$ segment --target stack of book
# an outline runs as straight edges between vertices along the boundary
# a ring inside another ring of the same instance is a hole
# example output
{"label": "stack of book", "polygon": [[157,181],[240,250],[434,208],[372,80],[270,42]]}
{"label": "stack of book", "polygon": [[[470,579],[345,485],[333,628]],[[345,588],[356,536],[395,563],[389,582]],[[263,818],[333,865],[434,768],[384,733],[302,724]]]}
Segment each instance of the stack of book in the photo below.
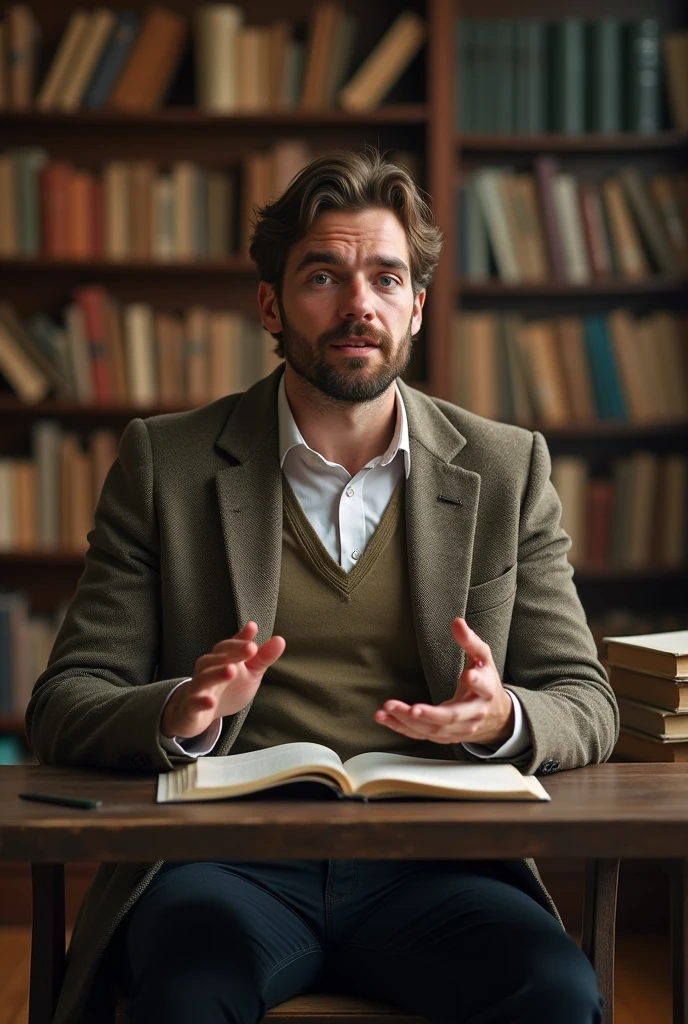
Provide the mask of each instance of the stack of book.
{"label": "stack of book", "polygon": [[576,17],[551,21],[532,19],[463,19],[457,23],[457,115],[461,132],[517,134],[612,132],[628,131],[653,133],[664,128],[662,97],[666,87],[672,126],[680,130],[688,129],[687,81],[688,34],[682,32],[660,33],[659,24],[653,17],[626,23],[617,18],[603,18],[588,22]]}
{"label": "stack of book", "polygon": [[502,314],[466,311],[454,315],[451,352],[452,380],[451,401],[488,418],[526,425],[537,423],[555,427],[612,420],[647,425],[688,420],[688,316],[660,310],[643,317],[635,317],[627,310],[619,309],[606,313],[533,319],[514,313]]}
{"label": "stack of book", "polygon": [[646,180],[637,168],[628,166],[598,182],[579,179],[572,173],[562,171],[555,157],[544,156],[534,159],[533,172],[518,172],[512,167],[484,167],[467,176],[459,186],[457,203],[458,271],[469,282],[484,282],[495,276],[506,284],[557,282],[578,285],[614,279],[641,280],[653,274],[678,275],[688,274],[688,174],[657,174]]}
{"label": "stack of book", "polygon": [[658,762],[663,761],[688,762],[688,630],[633,636],[604,636],[605,650],[603,660],[619,704],[621,729],[614,755],[625,760]]}
{"label": "stack of book", "polygon": [[[351,75],[357,19],[346,12],[341,0],[320,0],[312,8],[304,39],[301,25],[282,18],[269,25],[246,25],[244,8],[230,3],[204,4],[195,11],[194,38],[197,102],[201,110],[212,113],[243,113],[282,108],[321,109],[337,106],[350,110],[368,110],[380,104],[420,50],[426,38],[426,22],[413,11],[401,11],[375,46]],[[38,84],[37,71],[40,28],[28,7],[22,3],[9,6],[5,23],[0,22],[0,82],[8,81],[9,89],[0,88],[0,106],[70,113],[79,109],[108,109],[141,114],[158,109],[168,96],[185,53],[191,29],[189,18],[160,5],[151,7],[143,17],[129,11],[116,12],[106,7],[74,10],[43,80]]]}
{"label": "stack of book", "polygon": [[232,392],[243,391],[273,370],[280,362],[274,351],[276,342],[259,324],[234,311],[213,310],[196,304],[180,313],[160,311],[143,302],[120,304],[98,285],[76,288],[72,302],[64,309],[64,326],[42,313],[32,314],[25,327],[10,303],[0,302],[0,390],[12,390],[24,403],[35,403],[51,394],[60,399],[86,405],[163,406],[188,406],[205,404]]}

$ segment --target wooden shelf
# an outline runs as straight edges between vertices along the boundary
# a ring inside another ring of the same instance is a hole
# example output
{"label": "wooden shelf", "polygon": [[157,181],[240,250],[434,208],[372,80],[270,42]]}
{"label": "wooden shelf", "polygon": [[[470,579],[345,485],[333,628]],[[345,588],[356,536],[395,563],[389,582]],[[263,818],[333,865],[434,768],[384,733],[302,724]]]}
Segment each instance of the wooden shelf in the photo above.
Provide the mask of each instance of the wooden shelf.
{"label": "wooden shelf", "polygon": [[0,735],[12,734],[25,736],[25,725],[23,716],[13,715],[0,715]]}
{"label": "wooden shelf", "polygon": [[48,272],[64,275],[99,277],[108,278],[119,276],[147,274],[151,276],[160,275],[168,275],[172,276],[193,274],[198,275],[247,275],[256,276],[256,267],[249,258],[237,255],[220,260],[171,260],[167,261],[145,260],[112,260],[94,259],[82,260],[38,258],[16,258],[0,260],[0,276],[4,273],[26,272],[38,275]]}
{"label": "wooden shelf", "polygon": [[[104,418],[120,418],[127,421],[133,418],[188,411],[197,407],[186,403],[163,405],[157,404],[144,406],[125,403],[91,404],[86,405],[54,398],[45,399],[35,404],[24,403],[11,394],[0,394],[0,418],[32,420],[41,417],[80,419],[87,423],[91,421],[98,423]],[[647,441],[685,436],[688,431],[688,421],[674,421],[646,424],[614,420],[595,421],[557,426],[537,421],[525,424],[515,424],[529,430],[538,430],[551,441],[596,439],[615,440],[634,440]],[[408,385],[426,394],[431,395],[429,384],[424,381],[407,381]]]}
{"label": "wooden shelf", "polygon": [[473,134],[457,135],[456,148],[461,154],[482,153],[558,152],[591,153],[630,152],[678,150],[688,147],[688,133],[676,131],[663,131],[651,134],[627,133],[620,132],[613,134],[586,133],[577,135],[549,134],[525,135]]}
{"label": "wooden shelf", "polygon": [[466,281],[456,283],[456,295],[469,298],[532,298],[575,297],[579,296],[622,297],[637,295],[654,295],[685,292],[688,287],[688,278],[663,275],[657,275],[639,280],[613,279],[595,281],[579,285],[556,281],[538,282],[525,282],[517,284],[508,284],[495,280],[482,283]]}
{"label": "wooden shelf", "polygon": [[169,107],[144,113],[109,110],[81,110],[71,113],[38,110],[16,111],[3,110],[0,114],[0,128],[10,129],[15,125],[29,125],[40,129],[58,126],[63,130],[76,131],[98,127],[123,127],[128,130],[158,128],[198,128],[204,131],[215,128],[221,131],[238,128],[269,126],[305,128],[336,124],[353,126],[398,123],[422,124],[428,120],[428,107],[424,104],[399,104],[382,106],[370,111],[351,112],[335,108],[316,110],[275,110],[226,114],[217,114],[204,111],[192,106]]}
{"label": "wooden shelf", "polygon": [[587,423],[573,424],[560,426],[538,423],[528,424],[526,428],[540,432],[550,441],[580,441],[588,439],[603,440],[632,440],[647,441],[679,437],[685,437],[688,432],[688,421],[680,422],[673,421],[660,423],[644,424],[614,420],[604,420]]}
{"label": "wooden shelf", "polygon": [[[24,403],[11,394],[0,394],[0,418],[18,418],[30,420],[40,417],[79,419],[99,423],[104,417],[121,418],[127,421],[133,418],[188,411],[197,407],[187,403],[161,404],[143,406],[124,403],[92,404],[86,405],[54,398],[45,399],[35,404]],[[515,424],[529,430],[537,430],[553,441],[566,440],[604,439],[609,440],[646,440],[682,437],[688,433],[688,421],[674,421],[646,424],[614,420],[601,420],[557,426],[537,421],[525,424]],[[430,395],[429,383],[423,381],[407,381],[408,386]]]}

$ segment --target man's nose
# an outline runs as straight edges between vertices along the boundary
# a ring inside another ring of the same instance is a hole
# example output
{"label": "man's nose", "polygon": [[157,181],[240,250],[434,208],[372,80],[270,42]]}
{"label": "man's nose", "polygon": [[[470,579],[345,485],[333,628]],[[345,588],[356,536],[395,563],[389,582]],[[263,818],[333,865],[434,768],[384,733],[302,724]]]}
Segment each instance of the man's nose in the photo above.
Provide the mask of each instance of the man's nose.
{"label": "man's nose", "polygon": [[364,280],[354,280],[346,290],[342,298],[340,313],[343,319],[350,320],[364,319],[369,321],[375,318],[375,311],[369,286]]}

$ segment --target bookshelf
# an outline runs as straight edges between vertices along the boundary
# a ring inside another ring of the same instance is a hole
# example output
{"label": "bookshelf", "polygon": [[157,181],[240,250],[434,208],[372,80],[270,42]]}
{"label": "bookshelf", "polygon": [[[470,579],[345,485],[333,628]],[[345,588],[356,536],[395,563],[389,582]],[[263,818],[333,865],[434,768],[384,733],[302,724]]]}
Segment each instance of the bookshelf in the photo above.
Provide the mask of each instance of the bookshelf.
{"label": "bookshelf", "polygon": [[[246,152],[271,146],[278,139],[304,139],[315,152],[370,142],[387,151],[405,150],[417,158],[421,183],[428,193],[446,242],[425,309],[424,325],[406,380],[427,393],[451,400],[452,325],[456,312],[518,312],[526,316],[564,316],[626,307],[641,315],[658,309],[685,314],[688,304],[687,277],[657,273],[639,280],[613,279],[574,284],[554,280],[509,284],[499,280],[472,281],[457,273],[458,225],[456,213],[457,187],[475,168],[508,165],[527,170],[539,155],[557,156],[563,169],[597,177],[630,164],[650,173],[685,173],[688,162],[688,132],[671,128],[665,112],[658,131],[512,134],[464,132],[457,122],[456,53],[457,24],[467,19],[552,19],[551,6],[542,0],[455,0],[412,0],[403,6],[427,20],[427,43],[377,109],[365,111],[280,109],[218,114],[194,106],[194,56],[190,40],[163,107],[150,112],[78,109],[70,113],[0,108],[0,132],[4,150],[42,146],[52,158],[95,173],[109,160],[152,160],[161,165],[189,159],[210,170],[238,163]],[[147,302],[157,309],[182,308],[201,303],[211,309],[232,308],[248,317],[256,315],[254,268],[242,254],[235,254],[222,259],[189,260],[0,258],[0,301],[9,298],[22,318],[41,310],[56,316],[78,286],[100,283],[121,302]],[[50,397],[30,406],[7,394],[0,394],[0,450],[9,456],[28,457],[34,423],[48,418],[83,436],[102,426],[119,433],[130,418],[186,408],[184,403],[137,405],[125,401],[89,406]],[[528,425],[545,433],[553,455],[582,455],[597,465],[641,448],[665,456],[686,447],[686,422],[641,423],[606,420],[556,425],[535,420]],[[639,612],[686,610],[688,567],[578,567],[576,577],[586,610],[593,615],[626,601]],[[47,614],[73,592],[83,567],[83,553],[62,549],[0,552],[0,572],[4,589],[26,591],[36,614]],[[688,16],[679,0],[566,0],[557,7],[556,18],[657,18],[662,31],[686,28]],[[345,9],[359,19],[350,66],[355,69],[400,12],[397,4],[346,0]],[[30,0],[29,5],[42,29],[39,83],[57,48],[76,0],[56,5],[47,0]],[[304,31],[314,6],[311,0],[263,1],[246,7],[248,22],[264,26],[286,16]],[[201,5],[197,0],[169,0],[164,6],[190,19]],[[149,5],[143,0],[112,0],[110,9],[143,14]],[[17,716],[0,716],[0,733],[22,730]]]}

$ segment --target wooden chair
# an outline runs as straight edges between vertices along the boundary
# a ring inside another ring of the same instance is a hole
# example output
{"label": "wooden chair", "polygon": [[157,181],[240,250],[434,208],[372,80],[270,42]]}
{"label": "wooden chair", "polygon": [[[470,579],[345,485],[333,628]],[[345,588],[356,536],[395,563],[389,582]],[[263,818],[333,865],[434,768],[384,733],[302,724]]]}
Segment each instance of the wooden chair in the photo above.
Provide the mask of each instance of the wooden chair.
{"label": "wooden chair", "polygon": [[[385,1004],[349,995],[322,993],[307,993],[286,1001],[271,1009],[265,1016],[263,1024],[428,1024],[426,1018],[407,1014],[395,1010]],[[114,1024],[130,1024],[126,1011],[126,999],[119,1001]]]}
{"label": "wooden chair", "polygon": [[[614,1024],[614,965],[616,909],[619,867],[619,859],[601,860],[587,862],[586,869],[581,946],[595,970],[599,987],[605,1001],[602,1024]],[[312,992],[288,1000],[269,1010],[262,1024],[427,1024],[427,1018],[407,1014],[396,1010],[386,1004],[350,995]],[[115,1024],[129,1024],[126,997],[118,999]]]}

